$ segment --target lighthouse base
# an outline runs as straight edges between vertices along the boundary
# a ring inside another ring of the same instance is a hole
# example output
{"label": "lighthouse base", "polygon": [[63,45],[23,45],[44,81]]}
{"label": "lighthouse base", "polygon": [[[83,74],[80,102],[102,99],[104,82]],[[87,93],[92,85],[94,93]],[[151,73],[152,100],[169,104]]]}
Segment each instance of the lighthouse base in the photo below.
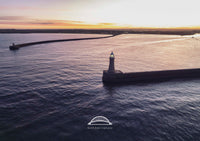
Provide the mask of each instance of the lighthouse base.
{"label": "lighthouse base", "polygon": [[115,82],[116,80],[117,78],[117,80],[122,78],[123,74],[124,73],[119,70],[116,70],[112,71],[104,70],[103,73],[102,81],[105,82]]}

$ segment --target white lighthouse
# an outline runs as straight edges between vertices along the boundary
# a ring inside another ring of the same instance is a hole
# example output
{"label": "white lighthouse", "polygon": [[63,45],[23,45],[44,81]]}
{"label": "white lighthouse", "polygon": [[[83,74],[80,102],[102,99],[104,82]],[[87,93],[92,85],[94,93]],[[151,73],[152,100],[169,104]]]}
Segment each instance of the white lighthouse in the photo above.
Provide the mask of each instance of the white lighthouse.
{"label": "white lighthouse", "polygon": [[114,53],[112,51],[109,58],[110,59],[109,63],[109,67],[108,72],[110,73],[114,73],[115,72],[114,61],[115,60]]}

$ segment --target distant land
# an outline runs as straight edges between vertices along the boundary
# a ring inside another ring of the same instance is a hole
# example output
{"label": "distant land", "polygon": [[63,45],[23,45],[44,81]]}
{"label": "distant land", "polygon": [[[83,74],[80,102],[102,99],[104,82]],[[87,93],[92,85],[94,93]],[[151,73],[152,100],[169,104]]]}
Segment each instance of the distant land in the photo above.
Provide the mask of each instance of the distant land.
{"label": "distant land", "polygon": [[52,33],[69,33],[86,34],[111,34],[115,35],[120,34],[158,34],[175,35],[192,35],[198,33],[200,33],[200,29],[0,29],[0,33],[2,34],[7,33],[11,34],[16,33]]}

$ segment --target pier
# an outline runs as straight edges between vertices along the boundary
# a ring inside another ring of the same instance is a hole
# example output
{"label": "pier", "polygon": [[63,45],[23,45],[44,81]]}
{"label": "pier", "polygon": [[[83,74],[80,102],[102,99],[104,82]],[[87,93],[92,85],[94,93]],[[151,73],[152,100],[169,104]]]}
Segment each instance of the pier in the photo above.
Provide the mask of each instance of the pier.
{"label": "pier", "polygon": [[115,35],[111,35],[103,37],[98,37],[86,38],[82,38],[68,39],[53,40],[40,41],[36,42],[25,43],[21,44],[15,44],[13,43],[10,47],[9,45],[10,50],[16,50],[22,47],[30,46],[40,44],[52,43],[57,42],[62,42],[73,41],[88,40],[100,39],[113,37],[119,34],[113,34]]}
{"label": "pier", "polygon": [[103,83],[111,84],[116,83],[120,83],[131,82],[135,83],[142,82],[152,82],[169,80],[174,79],[193,78],[200,78],[200,68],[188,69],[169,70],[154,71],[138,72],[123,73],[122,71],[114,69],[114,60],[115,58],[113,52],[112,52],[109,59],[110,59],[109,68],[108,70],[104,70],[102,79]]}

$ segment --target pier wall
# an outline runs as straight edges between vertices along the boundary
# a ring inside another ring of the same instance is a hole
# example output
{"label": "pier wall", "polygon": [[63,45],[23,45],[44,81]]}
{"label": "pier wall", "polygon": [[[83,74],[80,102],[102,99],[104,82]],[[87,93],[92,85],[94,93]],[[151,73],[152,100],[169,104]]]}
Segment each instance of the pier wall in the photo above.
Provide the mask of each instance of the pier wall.
{"label": "pier wall", "polygon": [[16,50],[22,47],[31,46],[32,45],[43,44],[57,42],[62,42],[73,41],[88,40],[100,39],[113,37],[117,35],[108,35],[110,36],[100,37],[86,38],[80,38],[72,39],[68,39],[54,40],[41,41],[35,42],[26,43],[13,45],[9,46],[10,50]]}
{"label": "pier wall", "polygon": [[106,71],[103,72],[103,77],[102,79],[104,83],[115,83],[132,82],[142,82],[159,81],[171,79],[184,78],[195,78],[199,77],[200,79],[200,70],[199,68],[197,69],[185,69],[175,70],[157,71],[139,72],[124,73],[120,71],[122,73],[109,73]]}

